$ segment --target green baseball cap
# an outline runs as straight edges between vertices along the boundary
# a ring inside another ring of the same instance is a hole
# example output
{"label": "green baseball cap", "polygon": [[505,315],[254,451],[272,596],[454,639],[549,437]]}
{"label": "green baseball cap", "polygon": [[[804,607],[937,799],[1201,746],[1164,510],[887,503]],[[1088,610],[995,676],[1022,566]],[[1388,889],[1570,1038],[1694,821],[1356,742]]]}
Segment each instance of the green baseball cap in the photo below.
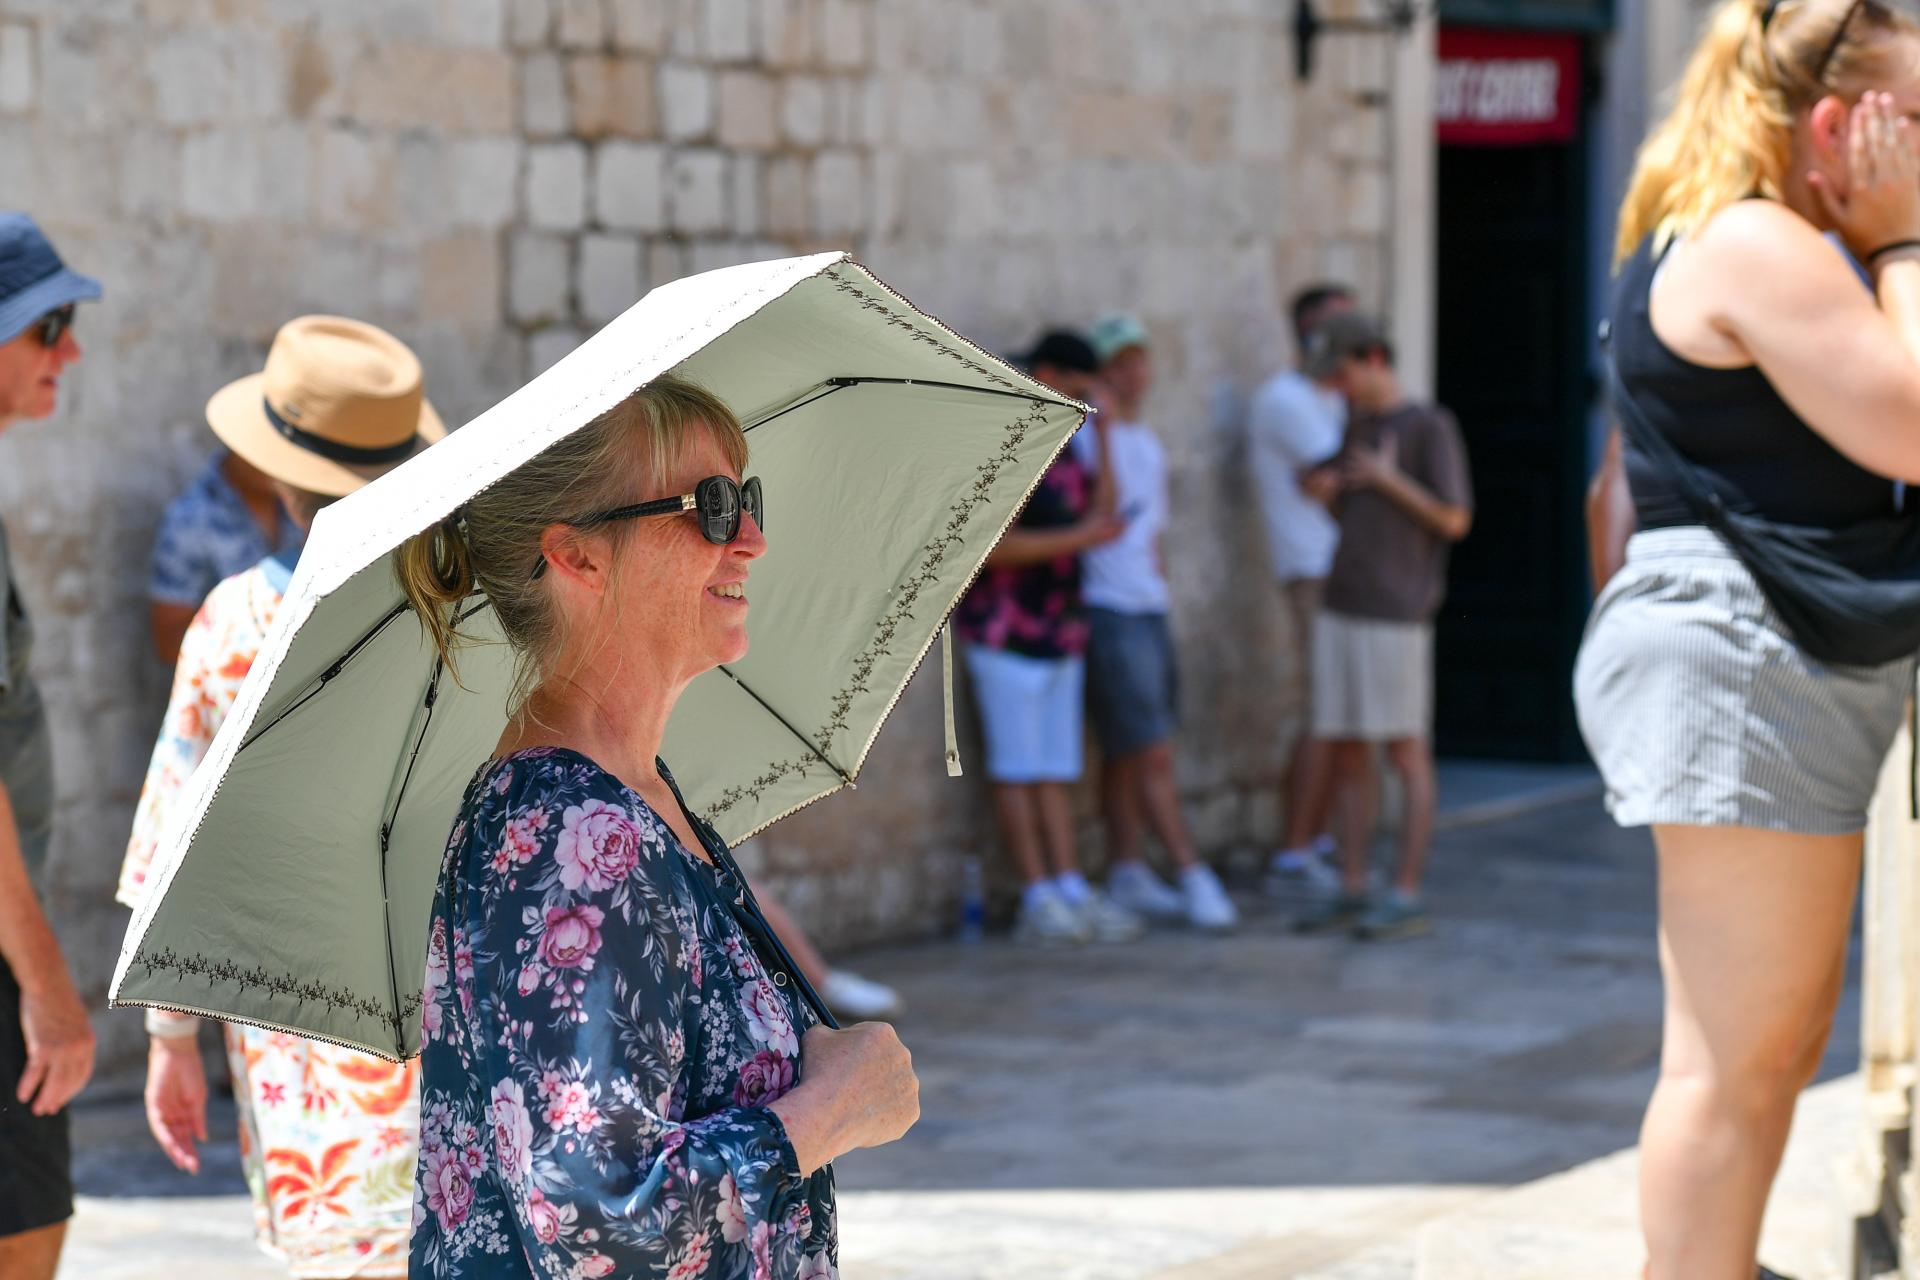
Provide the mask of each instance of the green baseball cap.
{"label": "green baseball cap", "polygon": [[1089,333],[1089,340],[1101,362],[1106,363],[1128,347],[1150,347],[1149,335],[1143,323],[1136,317],[1128,313],[1114,312],[1103,316],[1095,322]]}

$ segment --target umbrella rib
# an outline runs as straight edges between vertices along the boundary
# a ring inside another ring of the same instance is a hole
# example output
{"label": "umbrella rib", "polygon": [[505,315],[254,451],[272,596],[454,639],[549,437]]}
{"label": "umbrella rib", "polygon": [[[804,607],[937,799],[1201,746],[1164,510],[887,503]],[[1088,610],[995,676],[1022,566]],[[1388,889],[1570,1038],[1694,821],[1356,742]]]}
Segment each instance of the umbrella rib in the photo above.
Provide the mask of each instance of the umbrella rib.
{"label": "umbrella rib", "polygon": [[405,770],[391,808],[380,826],[381,873],[383,902],[383,919],[386,926],[392,1013],[392,1028],[396,1037],[396,1051],[404,1054],[404,1030],[400,1023],[401,1000],[398,988],[397,967],[393,955],[392,922],[388,873],[388,858],[393,827],[429,730],[437,699],[438,687],[445,661],[437,659],[424,699],[424,716]]}
{"label": "umbrella rib", "polygon": [[266,724],[248,736],[236,750],[236,755],[247,748],[321,692],[330,681],[338,676],[348,663],[358,654],[409,606],[403,601],[388,612],[326,669],[314,684],[292,704],[276,715]]}
{"label": "umbrella rib", "polygon": [[833,376],[822,381],[826,389],[745,425],[742,431],[751,431],[813,404],[837,391],[853,386],[873,384],[931,387],[1025,400],[1036,403],[1055,404],[1056,400],[1019,391],[982,387],[976,385],[926,379],[870,376]]}
{"label": "umbrella rib", "polygon": [[835,393],[851,383],[843,380],[828,379],[825,384],[826,389],[743,426],[742,431],[750,431],[767,424],[781,417],[810,405]]}
{"label": "umbrella rib", "polygon": [[871,384],[932,387],[1006,398],[1020,399],[1035,403],[1068,406],[1061,400],[1020,391],[984,387],[968,384],[917,378],[866,376],[835,376],[824,379],[827,384],[837,387]]}
{"label": "umbrella rib", "polygon": [[753,689],[747,685],[727,666],[721,665],[718,669],[724,673],[771,715],[822,762],[835,772],[846,786],[857,789],[856,784],[840,767],[831,760],[823,749],[809,739]]}

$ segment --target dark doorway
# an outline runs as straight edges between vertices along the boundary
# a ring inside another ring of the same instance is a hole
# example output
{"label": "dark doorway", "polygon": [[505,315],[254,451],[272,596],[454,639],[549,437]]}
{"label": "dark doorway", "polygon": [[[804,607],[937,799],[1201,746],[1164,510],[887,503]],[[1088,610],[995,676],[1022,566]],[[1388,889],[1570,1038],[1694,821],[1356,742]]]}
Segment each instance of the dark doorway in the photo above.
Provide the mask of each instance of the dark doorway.
{"label": "dark doorway", "polygon": [[1587,423],[1593,392],[1588,362],[1589,312],[1585,274],[1589,254],[1584,128],[1571,142],[1512,146],[1442,145],[1438,154],[1437,398],[1458,416],[1469,449],[1478,505],[1475,528],[1454,553],[1448,597],[1437,627],[1436,746],[1443,754],[1530,760],[1576,760],[1584,757],[1571,703],[1571,669],[1587,607],[1583,519]]}

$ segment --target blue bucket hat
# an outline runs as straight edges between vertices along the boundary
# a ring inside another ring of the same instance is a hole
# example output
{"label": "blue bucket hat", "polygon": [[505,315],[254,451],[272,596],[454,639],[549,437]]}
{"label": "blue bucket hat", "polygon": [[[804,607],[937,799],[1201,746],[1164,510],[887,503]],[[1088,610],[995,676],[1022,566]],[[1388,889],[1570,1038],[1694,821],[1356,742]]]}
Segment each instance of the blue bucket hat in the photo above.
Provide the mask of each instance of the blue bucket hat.
{"label": "blue bucket hat", "polygon": [[73,302],[96,300],[102,296],[101,284],[66,267],[45,235],[29,215],[17,212],[0,212],[0,343],[11,342],[44,314]]}

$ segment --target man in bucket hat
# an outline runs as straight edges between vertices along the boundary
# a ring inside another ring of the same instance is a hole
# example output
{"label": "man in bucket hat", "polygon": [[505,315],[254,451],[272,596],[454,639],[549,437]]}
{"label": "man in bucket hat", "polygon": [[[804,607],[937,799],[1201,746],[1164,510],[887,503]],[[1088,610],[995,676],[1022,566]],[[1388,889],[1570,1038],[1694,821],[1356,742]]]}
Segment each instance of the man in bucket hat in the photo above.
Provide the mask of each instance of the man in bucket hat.
{"label": "man in bucket hat", "polygon": [[[4,530],[0,527],[0,593],[6,616],[0,627],[0,1276],[45,1280],[55,1272],[72,1206],[67,1105],[92,1074],[94,1039],[88,1017],[38,896],[51,835],[53,798],[51,753],[43,704],[29,669],[31,628],[11,571]],[[81,354],[71,329],[76,303],[100,298],[100,284],[67,269],[40,229],[24,213],[0,212],[0,432],[20,420],[46,418],[56,410],[59,375]]]}

